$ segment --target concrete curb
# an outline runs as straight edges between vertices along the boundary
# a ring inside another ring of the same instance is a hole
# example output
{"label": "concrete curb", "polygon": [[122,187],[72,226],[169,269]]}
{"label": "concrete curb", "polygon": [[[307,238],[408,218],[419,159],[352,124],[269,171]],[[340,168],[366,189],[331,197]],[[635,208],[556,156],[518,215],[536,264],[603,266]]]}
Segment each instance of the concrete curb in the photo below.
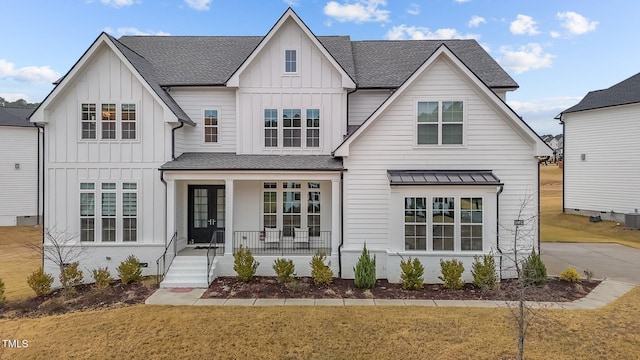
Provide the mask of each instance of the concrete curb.
{"label": "concrete curb", "polygon": [[[502,308],[515,306],[518,302],[508,301],[480,300],[403,300],[381,299],[306,299],[302,298],[274,299],[201,299],[206,289],[182,289],[160,288],[146,300],[144,304],[157,305],[185,305],[208,306],[424,306],[453,307]],[[633,289],[636,285],[619,281],[604,279],[599,285],[583,298],[570,302],[527,302],[527,305],[533,308],[579,310],[600,308],[612,302]]]}

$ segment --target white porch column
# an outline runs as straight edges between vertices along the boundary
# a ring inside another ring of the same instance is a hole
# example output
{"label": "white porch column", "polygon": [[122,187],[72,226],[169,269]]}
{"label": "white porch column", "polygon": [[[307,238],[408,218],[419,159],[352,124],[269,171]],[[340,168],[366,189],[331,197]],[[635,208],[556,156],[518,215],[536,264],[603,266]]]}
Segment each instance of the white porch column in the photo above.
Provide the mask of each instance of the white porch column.
{"label": "white porch column", "polygon": [[[166,182],[166,208],[166,232],[165,247],[172,238],[176,230],[176,196],[176,185],[174,179],[167,179]],[[177,239],[174,239],[174,243],[172,244],[172,248],[175,253],[177,253]]]}
{"label": "white porch column", "polygon": [[234,179],[225,179],[225,255],[229,254],[229,255],[233,254],[233,230],[234,232],[233,224],[234,220],[233,217],[234,211],[233,207],[234,201]]}
{"label": "white porch column", "polygon": [[342,219],[341,210],[341,194],[340,187],[341,189],[340,179],[333,179],[331,183],[332,196],[331,197],[332,201],[331,206],[332,206],[331,217],[331,235],[331,251],[332,255],[337,255],[341,240],[341,217]]}

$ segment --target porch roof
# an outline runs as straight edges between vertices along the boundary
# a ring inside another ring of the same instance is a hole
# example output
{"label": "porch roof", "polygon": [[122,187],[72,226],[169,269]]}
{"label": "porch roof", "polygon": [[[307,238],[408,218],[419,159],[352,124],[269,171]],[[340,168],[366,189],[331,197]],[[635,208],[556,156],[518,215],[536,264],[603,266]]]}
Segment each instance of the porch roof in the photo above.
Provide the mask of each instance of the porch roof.
{"label": "porch roof", "polygon": [[499,178],[489,170],[389,170],[388,173],[389,180],[391,185],[502,185]]}
{"label": "porch roof", "polygon": [[302,170],[311,171],[338,171],[343,169],[341,158],[335,158],[329,155],[239,155],[232,153],[198,153],[188,152],[184,153],[174,160],[166,163],[161,166],[160,170],[174,170],[178,171],[195,170],[277,170],[298,171]]}

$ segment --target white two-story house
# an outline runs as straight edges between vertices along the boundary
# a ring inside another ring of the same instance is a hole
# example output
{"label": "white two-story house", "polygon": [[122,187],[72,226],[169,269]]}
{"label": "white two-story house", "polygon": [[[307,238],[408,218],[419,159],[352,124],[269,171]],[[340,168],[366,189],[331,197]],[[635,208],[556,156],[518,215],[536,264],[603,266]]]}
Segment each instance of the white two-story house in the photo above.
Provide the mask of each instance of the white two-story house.
{"label": "white two-story house", "polygon": [[[553,153],[505,102],[506,93],[518,85],[474,40],[420,41],[353,41],[347,36],[316,36],[290,8],[264,36],[221,37],[127,36],[117,39],[102,33],[30,118],[45,127],[45,227],[78,234],[73,246],[85,248],[84,268],[115,267],[131,253],[147,264],[146,274],[167,273],[163,286],[205,286],[215,275],[234,275],[232,254],[241,246],[248,247],[261,264],[257,274],[271,275],[274,258],[293,258],[298,275],[310,275],[309,260],[319,249],[326,253],[336,276],[350,278],[364,243],[377,257],[378,277],[399,281],[401,257],[419,257],[426,266],[426,282],[437,282],[441,259],[460,258],[469,270],[474,255],[494,253],[506,274],[514,242],[509,231],[517,217],[538,215],[538,160]],[[518,247],[527,252],[538,246],[537,221],[525,222],[531,236],[520,240]],[[532,200],[520,211],[525,196]]]}

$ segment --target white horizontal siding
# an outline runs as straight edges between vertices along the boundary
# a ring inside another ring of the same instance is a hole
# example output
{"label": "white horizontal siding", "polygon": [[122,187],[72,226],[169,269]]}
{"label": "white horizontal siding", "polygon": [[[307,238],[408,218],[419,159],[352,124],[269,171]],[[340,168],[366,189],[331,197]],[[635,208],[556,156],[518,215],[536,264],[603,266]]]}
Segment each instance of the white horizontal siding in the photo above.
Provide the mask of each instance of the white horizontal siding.
{"label": "white horizontal siding", "polygon": [[[171,95],[190,118],[195,122],[196,126],[187,125],[176,131],[176,156],[184,152],[236,152],[236,97],[234,89],[220,88],[175,88],[171,90]],[[204,143],[204,127],[203,122],[204,110],[218,110],[218,143]]]}
{"label": "white horizontal siding", "polygon": [[[0,156],[0,226],[16,226],[16,216],[36,216],[38,211],[37,199],[38,195],[38,165],[37,161],[38,137],[37,127],[18,127],[0,126],[0,145],[2,156]],[[17,163],[20,169],[15,168]]]}
{"label": "white horizontal siding", "polygon": [[[516,217],[522,201],[529,194],[533,203],[526,209],[527,215],[533,216],[537,214],[537,163],[533,156],[533,149],[514,128],[504,114],[497,112],[487,99],[455,71],[447,61],[438,60],[370,127],[350,145],[349,155],[345,160],[345,248],[361,248],[363,243],[380,250],[399,247],[394,241],[402,241],[402,234],[392,234],[390,230],[398,225],[389,223],[393,215],[389,213],[392,208],[387,170],[423,169],[492,170],[505,185],[499,201],[501,224],[507,228]],[[414,146],[416,103],[418,99],[463,100],[466,108],[466,146],[453,148],[439,147],[422,148]],[[501,243],[506,247],[511,240],[502,230]],[[486,224],[495,230],[497,224]],[[534,239],[529,239],[529,247]]]}
{"label": "white horizontal siding", "polygon": [[348,121],[348,125],[352,126],[357,125],[361,125],[391,94],[389,90],[359,90],[349,95]]}
{"label": "white horizontal siding", "polygon": [[[638,121],[640,113],[640,105],[636,104],[574,113],[564,115],[565,126],[564,143],[564,176],[565,186],[564,200],[566,209],[574,209],[624,213],[632,212],[636,209],[640,209],[640,122]],[[580,160],[583,153],[586,160]]]}

